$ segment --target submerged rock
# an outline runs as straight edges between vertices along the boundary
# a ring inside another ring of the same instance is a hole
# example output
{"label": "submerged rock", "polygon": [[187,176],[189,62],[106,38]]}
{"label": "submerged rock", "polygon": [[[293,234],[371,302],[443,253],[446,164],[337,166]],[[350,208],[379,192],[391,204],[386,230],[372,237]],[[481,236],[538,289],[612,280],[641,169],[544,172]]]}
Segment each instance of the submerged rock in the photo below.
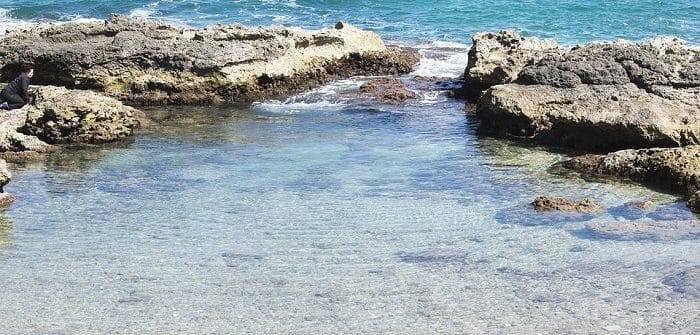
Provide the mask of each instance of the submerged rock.
{"label": "submerged rock", "polygon": [[365,96],[370,96],[375,98],[382,103],[395,104],[403,104],[408,100],[417,98],[417,95],[411,91],[407,89],[406,85],[400,79],[394,78],[381,78],[379,79],[374,79],[362,84],[359,90],[360,95]]}
{"label": "submerged rock", "polygon": [[562,198],[555,198],[547,196],[540,196],[535,199],[532,204],[536,210],[541,212],[552,211],[561,211],[585,213],[594,213],[602,211],[602,206],[594,202],[590,198],[585,198],[578,202]]}
{"label": "submerged rock", "polygon": [[684,240],[700,238],[700,221],[696,220],[688,221],[634,221],[595,223],[586,224],[586,229],[596,237],[605,239],[624,240],[654,240],[658,241],[665,240]]}
{"label": "submerged rock", "polygon": [[473,43],[468,55],[468,62],[464,75],[465,80],[461,96],[472,102],[476,102],[482,91],[487,89],[491,86],[508,83],[516,79],[518,75],[525,66],[535,63],[547,55],[558,54],[562,51],[554,40],[542,40],[530,37],[526,38],[513,31],[505,30],[497,33],[487,32],[475,33],[472,39]]}
{"label": "submerged rock", "polygon": [[[566,53],[545,47],[534,53],[499,41],[508,40],[504,37],[488,39],[492,50],[484,51],[477,41],[484,33],[476,34],[465,76],[465,90],[480,91],[490,87],[477,102],[477,116],[482,120],[481,128],[492,132],[531,137],[538,142],[604,152],[633,148],[670,147],[700,144],[700,51],[686,47],[678,38],[661,38],[638,44],[624,41],[595,43],[575,47]],[[518,42],[517,35],[510,40]],[[473,78],[498,78],[478,80]],[[545,46],[545,41],[536,40]]]}
{"label": "submerged rock", "polygon": [[34,62],[35,68],[34,83],[98,90],[126,102],[145,104],[174,104],[249,101],[315,87],[331,80],[354,75],[382,75],[408,72],[418,61],[418,53],[396,48],[387,47],[377,34],[360,30],[344,22],[328,29],[313,31],[278,26],[268,27],[248,27],[240,25],[215,25],[203,29],[183,28],[156,21],[150,21],[115,15],[104,22],[71,23],[59,25],[45,24],[11,30],[0,39],[0,48],[5,52],[0,64],[4,80],[22,62]]}
{"label": "submerged rock", "polygon": [[81,90],[70,90],[62,87],[42,86],[34,89],[35,99],[35,104],[28,109],[26,123],[22,131],[35,136],[49,143],[96,143],[111,142],[131,135],[137,122],[134,118],[135,109],[129,107],[114,99],[91,91]]}
{"label": "submerged rock", "polygon": [[672,287],[674,291],[683,294],[685,294],[691,297],[700,298],[700,266],[695,266],[683,271],[665,277],[663,281],[664,284]]}

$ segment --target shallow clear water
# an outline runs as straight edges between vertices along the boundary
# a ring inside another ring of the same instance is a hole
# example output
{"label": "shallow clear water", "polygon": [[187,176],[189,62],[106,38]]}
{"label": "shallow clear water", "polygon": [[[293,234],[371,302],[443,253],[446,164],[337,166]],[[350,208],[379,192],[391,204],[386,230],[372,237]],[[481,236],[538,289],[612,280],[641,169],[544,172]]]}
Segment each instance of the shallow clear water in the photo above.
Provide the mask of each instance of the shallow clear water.
{"label": "shallow clear water", "polygon": [[446,99],[439,91],[422,91],[426,98],[397,108],[353,97],[359,81],[345,81],[284,101],[215,108],[173,108],[148,110],[149,120],[132,142],[62,151],[51,155],[43,161],[13,166],[14,180],[6,189],[19,199],[0,219],[0,334],[190,333],[279,334],[342,333],[600,333],[607,332],[693,333],[698,330],[700,300],[662,284],[664,277],[698,264],[698,241],[617,241],[597,239],[584,231],[585,222],[623,220],[614,209],[592,217],[536,214],[527,204],[540,194],[578,198],[589,196],[611,209],[633,200],[654,199],[660,209],[647,215],[690,217],[674,197],[627,184],[583,182],[580,178],[550,174],[549,167],[567,156],[476,135],[476,123],[464,114],[462,103]]}
{"label": "shallow clear water", "polygon": [[[476,135],[477,122],[465,114],[463,103],[447,99],[444,89],[411,81],[422,97],[402,107],[383,105],[355,94],[363,78],[342,81],[283,101],[263,101],[248,106],[153,108],[142,128],[130,142],[62,150],[34,163],[12,164],[13,180],[6,188],[18,200],[0,216],[0,334],[357,334],[371,334],[700,333],[700,298],[664,284],[666,276],[700,265],[699,241],[603,240],[584,228],[587,223],[644,219],[654,220],[695,219],[675,197],[625,183],[589,182],[551,167],[569,156],[563,153]],[[341,19],[378,32],[385,38],[419,48],[423,57],[412,75],[456,77],[463,71],[471,32],[514,27],[529,36],[552,37],[566,44],[621,37],[635,40],[672,33],[698,45],[700,10],[692,1],[624,1],[581,4],[569,1],[454,1],[437,6],[429,2],[327,1],[61,1],[0,1],[0,28],[34,22],[107,17],[112,12],[165,19],[199,27],[214,23],[279,24],[317,28]],[[595,215],[537,214],[528,203],[542,194],[580,199],[589,196],[609,210]],[[658,205],[647,213],[624,208],[624,203],[649,199]]]}

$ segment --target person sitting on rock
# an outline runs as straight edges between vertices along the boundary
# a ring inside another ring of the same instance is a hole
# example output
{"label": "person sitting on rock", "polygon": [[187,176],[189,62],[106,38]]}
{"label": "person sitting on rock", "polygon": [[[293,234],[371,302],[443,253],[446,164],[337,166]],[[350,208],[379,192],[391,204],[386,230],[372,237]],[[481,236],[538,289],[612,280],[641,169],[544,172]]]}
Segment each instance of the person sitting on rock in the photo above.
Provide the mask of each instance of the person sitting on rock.
{"label": "person sitting on rock", "polygon": [[30,79],[34,74],[34,70],[32,65],[27,64],[22,66],[22,73],[8,84],[0,93],[0,98],[3,102],[0,104],[0,108],[10,110],[20,108],[29,103],[28,90]]}

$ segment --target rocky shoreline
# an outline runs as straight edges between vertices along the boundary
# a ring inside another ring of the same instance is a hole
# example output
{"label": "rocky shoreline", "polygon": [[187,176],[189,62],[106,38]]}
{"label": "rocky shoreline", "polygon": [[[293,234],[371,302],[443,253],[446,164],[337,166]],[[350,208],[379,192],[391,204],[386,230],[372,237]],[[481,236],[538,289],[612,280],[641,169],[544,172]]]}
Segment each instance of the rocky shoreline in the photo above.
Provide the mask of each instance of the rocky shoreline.
{"label": "rocky shoreline", "polygon": [[[16,76],[22,63],[32,63],[36,69],[30,94],[34,97],[34,104],[23,109],[0,113],[0,187],[10,182],[11,176],[3,159],[19,161],[36,158],[47,152],[58,150],[61,144],[113,142],[131,136],[138,123],[139,110],[125,105],[208,104],[247,102],[289,94],[320,86],[331,81],[357,75],[388,75],[408,73],[419,60],[419,54],[412,50],[388,46],[376,35],[339,21],[334,27],[316,31],[279,27],[248,27],[240,25],[212,26],[201,29],[183,28],[160,22],[114,15],[103,22],[89,22],[62,24],[42,24],[10,30],[0,38],[0,78],[4,83]],[[0,192],[0,205],[7,207],[13,199],[11,195]]]}
{"label": "rocky shoreline", "polygon": [[32,83],[98,91],[131,105],[203,104],[246,102],[294,93],[316,87],[334,80],[357,75],[389,75],[409,72],[420,58],[415,51],[386,46],[377,34],[360,30],[346,23],[338,22],[334,27],[313,31],[278,26],[264,27],[249,27],[241,25],[218,25],[199,29],[178,27],[158,21],[142,20],[119,15],[114,15],[104,22],[74,23],[59,25],[43,24],[8,32],[0,41],[2,80],[10,80],[7,75],[16,63],[29,62],[35,65],[36,73]]}
{"label": "rocky shoreline", "polygon": [[700,94],[700,51],[686,47],[682,41],[672,37],[658,38],[648,42],[634,43],[623,41],[591,43],[565,50],[553,41],[521,36],[513,31],[475,33],[464,75],[464,87],[455,94],[474,104],[481,132],[516,137],[542,144],[576,149],[604,155],[587,155],[573,159],[564,166],[589,174],[634,180],[686,196],[690,210],[700,212]]}

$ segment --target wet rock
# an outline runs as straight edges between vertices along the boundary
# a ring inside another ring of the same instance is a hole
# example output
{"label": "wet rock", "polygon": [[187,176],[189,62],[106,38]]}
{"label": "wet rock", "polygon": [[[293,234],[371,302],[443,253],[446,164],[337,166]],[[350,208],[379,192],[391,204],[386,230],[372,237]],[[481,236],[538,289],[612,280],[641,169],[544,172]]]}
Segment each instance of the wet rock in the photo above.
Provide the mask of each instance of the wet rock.
{"label": "wet rock", "polygon": [[586,230],[596,238],[633,241],[636,240],[650,240],[659,241],[700,239],[700,221],[696,220],[684,221],[648,221],[642,220],[640,221],[606,222],[607,223],[592,223],[586,224]]}
{"label": "wet rock", "polygon": [[6,161],[0,158],[0,209],[7,208],[15,199],[15,197],[5,192],[3,188],[11,181],[11,174],[7,167]]}
{"label": "wet rock", "polygon": [[688,206],[693,212],[700,213],[700,191],[696,191],[690,198],[687,203]]}
{"label": "wet rock", "polygon": [[123,101],[138,104],[176,104],[251,101],[267,97],[281,95],[318,86],[328,81],[354,75],[383,75],[409,72],[419,58],[417,52],[386,46],[377,34],[360,30],[346,23],[325,29],[313,31],[278,26],[268,27],[247,27],[239,24],[210,26],[202,29],[182,28],[160,22],[115,15],[103,22],[88,22],[57,25],[41,24],[26,28],[15,28],[0,38],[0,48],[5,53],[0,61],[2,79],[7,80],[21,62],[33,62],[36,68],[33,83],[97,90]]}
{"label": "wet rock", "polygon": [[137,123],[133,116],[135,110],[114,99],[91,91],[79,90],[70,90],[62,87],[42,86],[35,90],[35,104],[30,107],[27,113],[26,124],[22,131],[28,134],[36,136],[42,140],[51,143],[99,143],[110,142],[130,136]]}
{"label": "wet rock", "polygon": [[469,52],[468,62],[464,75],[465,81],[462,91],[459,95],[474,103],[485,89],[495,85],[508,83],[516,79],[521,70],[527,65],[535,63],[547,55],[558,54],[563,52],[553,40],[542,40],[530,37],[526,38],[513,31],[505,30],[497,33],[487,32],[481,32],[474,34],[472,47]]}
{"label": "wet rock", "polygon": [[359,92],[360,95],[373,97],[382,103],[395,104],[403,104],[408,100],[417,98],[417,95],[411,91],[407,89],[406,85],[400,79],[394,78],[382,78],[371,80],[361,85]]}
{"label": "wet rock", "polygon": [[[567,52],[548,52],[535,61],[519,66],[520,70],[516,76],[503,74],[499,80],[479,81],[490,88],[477,102],[477,116],[482,120],[481,129],[497,133],[530,137],[541,143],[579,148],[599,152],[608,152],[629,148],[673,147],[700,144],[700,51],[686,47],[678,38],[660,38],[644,43],[633,43],[625,41],[593,43],[576,47]],[[478,53],[476,45],[473,53],[476,58],[471,64],[489,64],[488,69],[497,69],[519,64],[506,57],[493,57],[488,53]],[[513,52],[523,57],[529,57],[531,53],[514,48]],[[506,46],[494,46],[495,53],[502,53]],[[477,72],[478,65],[467,70]],[[499,73],[495,70],[487,73]]]}
{"label": "wet rock", "polygon": [[608,176],[634,180],[653,186],[680,193],[693,198],[688,203],[690,207],[697,206],[696,194],[700,189],[700,145],[677,148],[659,148],[635,150],[624,150],[604,155],[585,155],[576,157],[566,162],[565,166],[582,172],[599,176]]}
{"label": "wet rock", "polygon": [[555,198],[547,196],[540,196],[535,199],[532,204],[536,210],[541,212],[554,211],[579,212],[580,213],[594,213],[602,211],[602,206],[594,202],[590,198],[585,198],[578,202],[562,198]]}
{"label": "wet rock", "polygon": [[700,266],[696,266],[685,270],[665,277],[663,281],[664,284],[672,287],[674,291],[683,294],[696,298],[700,298]]}
{"label": "wet rock", "polygon": [[631,202],[624,205],[631,208],[636,208],[644,210],[648,210],[653,208],[655,207],[655,203],[654,202],[650,200],[646,200],[646,201],[635,202]]}

